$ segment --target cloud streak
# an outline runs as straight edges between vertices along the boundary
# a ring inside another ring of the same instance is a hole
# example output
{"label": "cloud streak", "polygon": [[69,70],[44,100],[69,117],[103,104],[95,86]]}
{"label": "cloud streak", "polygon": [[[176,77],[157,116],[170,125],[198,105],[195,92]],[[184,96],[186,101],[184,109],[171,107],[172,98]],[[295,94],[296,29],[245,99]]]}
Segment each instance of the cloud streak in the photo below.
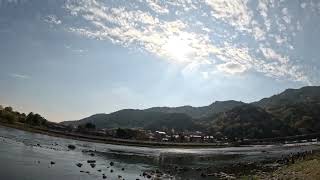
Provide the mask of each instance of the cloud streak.
{"label": "cloud streak", "polygon": [[31,77],[27,75],[23,74],[12,73],[8,75],[11,77],[16,79],[27,80],[25,79],[30,79]]}

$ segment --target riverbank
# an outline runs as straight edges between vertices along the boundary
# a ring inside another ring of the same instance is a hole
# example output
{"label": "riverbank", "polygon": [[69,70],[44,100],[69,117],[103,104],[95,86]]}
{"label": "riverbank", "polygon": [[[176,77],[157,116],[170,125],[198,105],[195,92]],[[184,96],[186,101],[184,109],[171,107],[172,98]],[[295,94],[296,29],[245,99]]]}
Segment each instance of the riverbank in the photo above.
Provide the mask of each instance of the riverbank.
{"label": "riverbank", "polygon": [[259,172],[255,175],[242,177],[243,180],[289,180],[293,179],[300,180],[316,180],[320,179],[320,152],[318,151],[307,156],[303,159],[296,160],[294,163],[290,163],[287,165],[280,166],[273,171],[267,172]]}
{"label": "riverbank", "polygon": [[234,147],[238,145],[230,143],[228,144],[202,143],[179,143],[161,142],[143,141],[135,140],[131,140],[111,138],[98,136],[87,135],[76,133],[68,133],[60,131],[52,130],[38,127],[34,127],[26,126],[23,124],[11,124],[0,122],[0,125],[7,127],[13,128],[34,133],[42,134],[50,136],[58,137],[77,140],[84,141],[100,143],[109,144],[119,145],[132,146],[143,147],[166,148],[213,148]]}
{"label": "riverbank", "polygon": [[261,175],[257,177],[260,179],[308,179],[313,180],[320,179],[320,170],[319,172],[320,166],[320,153],[318,152],[308,157],[304,160],[298,161],[294,164],[288,165],[289,166],[284,166],[280,168],[274,172],[267,175]]}

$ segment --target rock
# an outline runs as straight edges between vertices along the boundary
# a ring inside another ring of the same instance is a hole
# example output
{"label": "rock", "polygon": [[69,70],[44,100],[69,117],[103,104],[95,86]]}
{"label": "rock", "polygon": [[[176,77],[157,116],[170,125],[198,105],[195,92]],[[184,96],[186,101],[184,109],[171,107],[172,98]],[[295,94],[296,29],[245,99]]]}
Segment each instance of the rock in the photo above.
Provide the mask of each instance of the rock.
{"label": "rock", "polygon": [[118,175],[118,178],[121,179],[123,177],[120,175]]}
{"label": "rock", "polygon": [[93,168],[95,168],[96,164],[92,163],[89,165]]}
{"label": "rock", "polygon": [[76,146],[71,144],[67,146],[69,147],[68,148],[71,150],[77,149],[76,148]]}
{"label": "rock", "polygon": [[100,169],[96,171],[100,172],[103,170]]}
{"label": "rock", "polygon": [[51,160],[50,164],[53,165],[56,163],[52,161]]}
{"label": "rock", "polygon": [[124,169],[126,168],[122,168],[122,171],[126,170]]}
{"label": "rock", "polygon": [[197,171],[201,171],[203,169],[199,168],[194,169]]}
{"label": "rock", "polygon": [[200,176],[204,178],[205,177],[207,177],[207,174],[203,173],[202,172]]}
{"label": "rock", "polygon": [[87,163],[96,163],[96,161],[94,160],[87,160]]}
{"label": "rock", "polygon": [[113,166],[114,164],[114,162],[110,162],[110,166]]}
{"label": "rock", "polygon": [[103,179],[106,179],[107,177],[104,173],[102,176]]}
{"label": "rock", "polygon": [[81,163],[77,163],[76,166],[81,167],[82,167],[83,164]]}
{"label": "rock", "polygon": [[94,156],[96,155],[93,153],[88,154],[93,157]]}
{"label": "rock", "polygon": [[110,172],[113,173],[113,170],[111,168]]}

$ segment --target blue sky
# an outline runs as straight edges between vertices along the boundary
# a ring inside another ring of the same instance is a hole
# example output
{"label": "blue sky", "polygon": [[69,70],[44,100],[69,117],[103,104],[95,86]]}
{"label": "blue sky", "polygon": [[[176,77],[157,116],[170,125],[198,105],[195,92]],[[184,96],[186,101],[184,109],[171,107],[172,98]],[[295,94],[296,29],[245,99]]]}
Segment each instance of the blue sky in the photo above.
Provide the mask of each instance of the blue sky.
{"label": "blue sky", "polygon": [[23,112],[38,112],[51,121],[76,120],[95,113],[107,113],[126,108],[140,109],[155,106],[177,106],[184,105],[203,106],[213,102],[232,99],[247,102],[251,102],[280,92],[287,88],[296,88],[309,85],[319,85],[320,80],[319,61],[320,3],[316,0],[311,1],[295,0],[181,0],[61,0],[0,0],[0,104],[9,105]]}

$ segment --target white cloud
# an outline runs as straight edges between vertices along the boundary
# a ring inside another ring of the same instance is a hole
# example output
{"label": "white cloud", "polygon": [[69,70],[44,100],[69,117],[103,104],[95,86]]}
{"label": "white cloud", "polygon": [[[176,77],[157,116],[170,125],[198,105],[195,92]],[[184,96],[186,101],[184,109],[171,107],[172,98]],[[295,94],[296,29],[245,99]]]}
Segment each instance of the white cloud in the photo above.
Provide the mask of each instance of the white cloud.
{"label": "white cloud", "polygon": [[161,14],[165,14],[169,13],[169,10],[167,8],[163,7],[160,5],[160,1],[158,0],[146,0],[145,2],[147,3],[152,10],[156,12]]}
{"label": "white cloud", "polygon": [[279,61],[279,62],[283,64],[287,64],[289,61],[288,57],[285,57],[281,55],[280,54],[275,52],[274,50],[270,48],[260,47],[260,49],[266,59]]}
{"label": "white cloud", "polygon": [[27,75],[23,74],[12,73],[8,75],[10,76],[10,77],[18,79],[30,79],[31,77]]}
{"label": "white cloud", "polygon": [[231,74],[237,74],[245,72],[247,69],[244,65],[236,63],[230,62],[228,62],[224,64],[217,65],[218,70]]}
{"label": "white cloud", "polygon": [[44,16],[44,21],[50,24],[58,25],[62,23],[62,21],[58,19],[58,17],[54,15],[49,15],[45,17]]}
{"label": "white cloud", "polygon": [[217,19],[221,19],[232,24],[232,25],[236,26],[241,29],[246,29],[245,27],[249,26],[252,20],[252,15],[247,6],[247,1],[245,0],[231,0],[233,1],[225,0],[206,0],[206,3],[212,8],[211,15]]}
{"label": "white cloud", "polygon": [[300,4],[300,7],[304,9],[305,7],[306,9],[307,4],[304,2]]}

